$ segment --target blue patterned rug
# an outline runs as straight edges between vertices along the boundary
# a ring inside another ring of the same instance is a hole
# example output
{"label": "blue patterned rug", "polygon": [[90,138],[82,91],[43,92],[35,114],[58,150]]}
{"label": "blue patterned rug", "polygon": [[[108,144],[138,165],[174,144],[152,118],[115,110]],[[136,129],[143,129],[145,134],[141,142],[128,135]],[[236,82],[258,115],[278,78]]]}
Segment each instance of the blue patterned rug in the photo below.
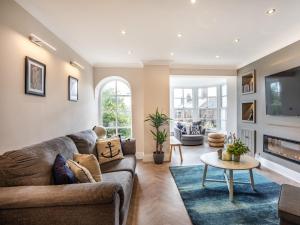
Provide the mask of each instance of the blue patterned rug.
{"label": "blue patterned rug", "polygon": [[[268,179],[254,171],[254,179],[256,192],[252,191],[250,185],[244,184],[234,184],[234,202],[229,201],[228,189],[225,183],[207,182],[205,188],[201,188],[201,182],[203,171],[203,166],[198,166],[184,166],[170,167],[171,172],[192,222],[195,225],[268,225],[279,224],[279,220],[277,214],[277,205],[280,189],[279,185],[268,180]],[[223,170],[210,167],[208,167],[207,179],[224,179]],[[234,181],[249,181],[249,171],[234,171]]]}

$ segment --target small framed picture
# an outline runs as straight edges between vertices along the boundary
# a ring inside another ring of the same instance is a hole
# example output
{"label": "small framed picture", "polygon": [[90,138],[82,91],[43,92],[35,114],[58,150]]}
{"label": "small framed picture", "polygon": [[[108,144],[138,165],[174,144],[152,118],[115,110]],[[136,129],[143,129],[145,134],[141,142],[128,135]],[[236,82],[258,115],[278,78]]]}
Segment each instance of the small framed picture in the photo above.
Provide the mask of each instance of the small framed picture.
{"label": "small framed picture", "polygon": [[71,76],[69,76],[68,79],[68,97],[70,101],[78,101],[78,79]]}
{"label": "small framed picture", "polygon": [[46,65],[42,63],[27,56],[25,58],[25,94],[35,95],[44,97],[45,95],[46,97]]}

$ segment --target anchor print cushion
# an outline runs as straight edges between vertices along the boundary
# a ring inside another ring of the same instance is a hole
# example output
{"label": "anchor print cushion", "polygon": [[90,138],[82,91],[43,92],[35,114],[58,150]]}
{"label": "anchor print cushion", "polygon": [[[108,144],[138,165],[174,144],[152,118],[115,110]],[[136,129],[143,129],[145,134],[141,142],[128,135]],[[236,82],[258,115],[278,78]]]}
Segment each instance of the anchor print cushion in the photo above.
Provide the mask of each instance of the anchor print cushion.
{"label": "anchor print cushion", "polygon": [[115,160],[119,160],[124,158],[123,155],[121,147],[121,143],[119,137],[113,137],[115,138],[103,139],[99,139],[97,142],[97,146],[98,160],[100,164],[106,163]]}

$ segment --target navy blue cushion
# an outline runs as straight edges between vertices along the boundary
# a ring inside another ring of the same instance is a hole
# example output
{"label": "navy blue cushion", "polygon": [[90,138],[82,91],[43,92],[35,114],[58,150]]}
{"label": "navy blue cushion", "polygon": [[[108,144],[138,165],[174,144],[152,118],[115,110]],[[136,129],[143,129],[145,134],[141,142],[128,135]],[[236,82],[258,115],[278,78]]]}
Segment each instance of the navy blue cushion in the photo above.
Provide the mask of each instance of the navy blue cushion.
{"label": "navy blue cushion", "polygon": [[65,184],[71,184],[76,183],[76,179],[75,176],[68,166],[66,164],[66,159],[60,154],[59,153],[56,157],[52,170],[53,170],[52,173],[53,171],[54,184],[58,185]]}

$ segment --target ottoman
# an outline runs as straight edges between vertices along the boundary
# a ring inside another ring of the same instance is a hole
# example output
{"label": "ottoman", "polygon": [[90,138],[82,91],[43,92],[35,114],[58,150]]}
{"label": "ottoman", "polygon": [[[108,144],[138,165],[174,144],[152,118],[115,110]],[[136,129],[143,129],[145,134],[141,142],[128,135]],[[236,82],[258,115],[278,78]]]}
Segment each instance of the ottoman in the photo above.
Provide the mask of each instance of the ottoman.
{"label": "ottoman", "polygon": [[278,215],[280,219],[280,225],[299,225],[300,223],[300,187],[296,187],[291,185],[285,184],[283,184],[281,188],[280,199],[279,197],[278,208]]}
{"label": "ottoman", "polygon": [[225,135],[221,133],[209,133],[208,136],[208,143],[210,147],[224,147],[224,145]]}

